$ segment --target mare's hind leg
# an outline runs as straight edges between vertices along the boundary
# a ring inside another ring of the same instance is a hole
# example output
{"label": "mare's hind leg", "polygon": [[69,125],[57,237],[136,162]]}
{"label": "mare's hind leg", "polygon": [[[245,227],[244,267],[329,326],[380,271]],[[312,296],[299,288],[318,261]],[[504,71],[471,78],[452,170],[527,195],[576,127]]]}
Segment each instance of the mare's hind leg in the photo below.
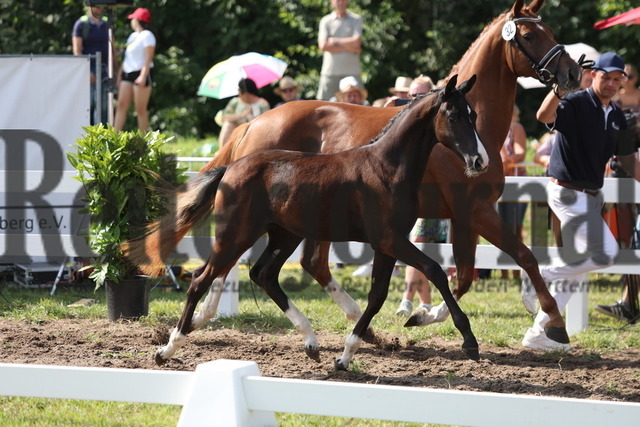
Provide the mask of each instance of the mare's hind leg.
{"label": "mare's hind leg", "polygon": [[400,260],[422,272],[438,289],[450,311],[456,328],[460,331],[463,337],[463,343],[462,348],[470,359],[479,360],[478,344],[476,339],[472,332],[468,318],[458,305],[457,301],[453,296],[448,286],[447,276],[440,265],[423,253],[406,238],[396,238],[389,251]]}
{"label": "mare's hind leg", "polygon": [[333,277],[328,266],[329,256],[330,242],[319,242],[314,240],[306,239],[303,246],[303,250],[300,262],[301,266],[320,284],[327,293],[342,309],[349,320],[356,321],[361,317],[362,311],[358,305]]}
{"label": "mare's hind leg", "polygon": [[279,227],[271,227],[269,231],[269,240],[265,250],[251,269],[250,274],[251,279],[260,286],[285,314],[299,333],[305,337],[305,352],[307,356],[315,360],[319,360],[319,344],[309,321],[295,306],[283,291],[278,281],[278,275],[283,265],[302,240],[299,236],[293,234]]}
{"label": "mare's hind leg", "polygon": [[371,320],[379,311],[387,297],[390,280],[395,265],[396,259],[381,252],[376,251],[374,258],[372,276],[372,284],[371,289],[368,295],[368,303],[362,315],[356,324],[351,334],[347,337],[343,353],[335,362],[336,369],[342,370],[346,370],[354,354],[358,349],[363,339],[367,333]]}

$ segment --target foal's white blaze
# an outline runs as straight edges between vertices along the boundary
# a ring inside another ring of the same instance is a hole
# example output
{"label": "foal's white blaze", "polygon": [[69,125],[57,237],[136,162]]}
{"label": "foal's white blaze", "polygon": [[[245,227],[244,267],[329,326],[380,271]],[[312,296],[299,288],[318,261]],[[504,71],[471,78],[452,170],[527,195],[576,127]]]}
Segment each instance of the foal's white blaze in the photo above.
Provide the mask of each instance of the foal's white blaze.
{"label": "foal's white blaze", "polygon": [[193,329],[197,329],[203,325],[207,321],[215,317],[221,297],[222,291],[224,288],[224,282],[225,278],[215,278],[205,299],[200,306],[198,311],[194,313],[191,324]]}
{"label": "foal's white blaze", "polygon": [[473,130],[476,138],[476,142],[478,147],[478,152],[482,162],[485,168],[488,167],[489,163],[489,157],[487,152],[477,132],[478,131]]}
{"label": "foal's white blaze", "polygon": [[344,352],[338,360],[342,365],[346,369],[350,363],[354,354],[359,348],[361,344],[362,339],[352,333],[350,333],[346,340],[345,345]]}
{"label": "foal's white blaze", "polygon": [[476,144],[478,155],[480,162],[483,167],[482,171],[477,171],[472,167],[467,166],[465,169],[465,175],[469,177],[473,177],[477,176],[488,167],[489,161],[489,157],[487,152],[472,122],[471,117],[473,112],[471,106],[467,104],[467,109],[469,120],[472,126],[476,140]]}
{"label": "foal's white blaze", "polygon": [[324,288],[327,293],[342,309],[345,313],[348,320],[355,321],[359,320],[362,314],[360,307],[358,305],[343,288],[339,285],[337,281],[332,277],[328,285]]}
{"label": "foal's white blaze", "polygon": [[309,321],[293,304],[290,299],[288,301],[289,308],[285,312],[285,314],[293,324],[297,331],[305,337],[305,347],[315,350],[319,350],[319,344]]}
{"label": "foal's white blaze", "polygon": [[180,333],[178,329],[174,328],[170,336],[169,341],[167,345],[158,349],[157,353],[162,359],[167,360],[173,356],[177,350],[183,346],[186,342],[186,336]]}

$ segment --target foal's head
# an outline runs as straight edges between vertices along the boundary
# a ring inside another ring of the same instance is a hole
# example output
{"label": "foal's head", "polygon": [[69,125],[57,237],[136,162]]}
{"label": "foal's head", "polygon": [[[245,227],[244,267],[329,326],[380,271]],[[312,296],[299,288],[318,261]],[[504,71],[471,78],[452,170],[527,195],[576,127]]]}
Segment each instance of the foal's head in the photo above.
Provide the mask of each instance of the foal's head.
{"label": "foal's head", "polygon": [[448,82],[444,90],[440,92],[439,97],[440,107],[435,119],[435,131],[438,141],[454,151],[466,164],[465,174],[470,177],[476,176],[488,169],[489,157],[477,133],[475,125],[477,115],[465,99],[465,94],[471,90],[476,80],[475,75],[456,88],[457,75],[454,75]]}

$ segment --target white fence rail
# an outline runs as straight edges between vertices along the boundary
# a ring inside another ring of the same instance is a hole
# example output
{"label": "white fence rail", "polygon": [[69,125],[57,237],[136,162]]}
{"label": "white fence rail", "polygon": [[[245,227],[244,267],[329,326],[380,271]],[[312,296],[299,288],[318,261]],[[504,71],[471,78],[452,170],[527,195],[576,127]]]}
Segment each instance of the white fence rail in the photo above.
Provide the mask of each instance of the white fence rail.
{"label": "white fence rail", "polygon": [[256,426],[277,425],[273,412],[278,412],[411,422],[499,427],[504,426],[552,426],[579,425],[584,427],[610,425],[636,425],[640,419],[640,403],[617,402],[449,390],[261,377],[257,366],[254,362],[219,360],[199,365],[194,372],[8,364],[0,364],[0,395],[52,398],[115,401],[183,405],[179,426]]}

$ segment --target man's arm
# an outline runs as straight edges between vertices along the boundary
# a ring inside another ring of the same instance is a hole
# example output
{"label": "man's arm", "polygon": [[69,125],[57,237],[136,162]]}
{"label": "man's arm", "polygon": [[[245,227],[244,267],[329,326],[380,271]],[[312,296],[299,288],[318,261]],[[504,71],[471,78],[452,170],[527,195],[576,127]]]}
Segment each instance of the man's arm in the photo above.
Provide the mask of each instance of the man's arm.
{"label": "man's arm", "polygon": [[82,55],[83,44],[83,40],[82,37],[72,36],[72,47],[73,55],[77,56]]}
{"label": "man's arm", "polygon": [[556,95],[553,90],[552,90],[544,99],[536,114],[536,118],[541,122],[547,124],[555,122],[557,115],[556,111],[560,103],[560,99]]}
{"label": "man's arm", "polygon": [[357,35],[353,36],[340,38],[336,37],[329,37],[328,39],[319,42],[319,46],[321,50],[333,53],[344,52],[349,52],[357,54],[361,53],[361,37]]}
{"label": "man's arm", "polygon": [[624,156],[617,156],[617,160],[624,171],[636,180],[640,182],[640,161],[638,157],[637,153]]}

